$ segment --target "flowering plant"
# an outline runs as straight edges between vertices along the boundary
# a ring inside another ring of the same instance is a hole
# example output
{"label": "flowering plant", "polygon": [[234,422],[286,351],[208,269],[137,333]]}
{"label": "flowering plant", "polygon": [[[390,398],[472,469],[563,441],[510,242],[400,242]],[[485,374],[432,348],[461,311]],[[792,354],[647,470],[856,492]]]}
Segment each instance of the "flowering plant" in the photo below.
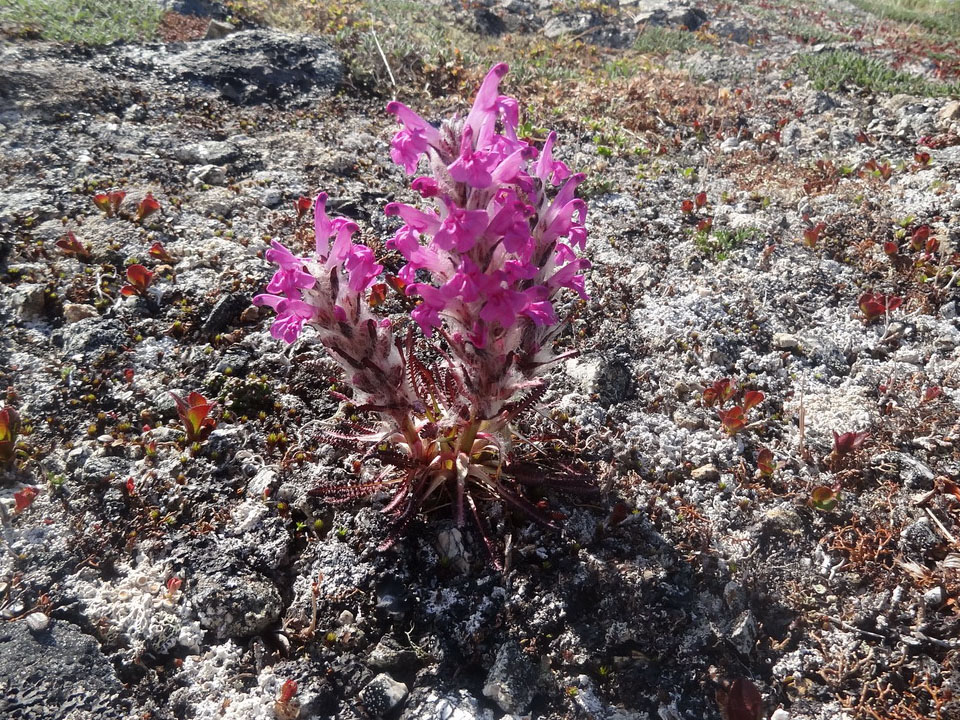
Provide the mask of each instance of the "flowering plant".
{"label": "flowering plant", "polygon": [[[341,502],[385,488],[394,491],[386,510],[396,516],[387,546],[430,499],[446,498],[459,526],[470,516],[491,548],[477,499],[495,497],[550,526],[555,518],[527,496],[526,487],[536,485],[586,491],[593,487],[571,468],[555,464],[552,472],[516,459],[512,423],[542,397],[547,386],[539,373],[565,356],[553,352],[554,339],[563,326],[557,314],[560,294],[567,289],[586,299],[583,271],[590,263],[578,254],[584,249],[586,204],[574,194],[583,178],[551,155],[557,135],[551,131],[541,149],[517,137],[518,102],[498,93],[508,65],[499,63],[488,72],[467,117],[449,119],[436,128],[399,101],[386,106],[402,126],[392,141],[391,157],[411,176],[424,164],[430,173],[415,178],[411,185],[428,207],[392,202],[383,211],[404,223],[386,244],[407,262],[389,283],[417,302],[407,323],[373,315],[372,308],[381,303],[384,286],[374,281],[384,271],[368,247],[351,241],[359,227],[351,220],[327,216],[325,193],[315,199],[315,251],[301,257],[274,240],[265,256],[280,266],[264,293],[253,301],[276,309],[273,336],[293,343],[307,325],[344,369],[359,413],[374,414],[376,423],[353,423],[348,432],[327,433],[330,440],[352,446],[367,444],[367,455],[390,467],[370,482],[320,486],[312,494]],[[423,332],[424,339],[415,338],[413,324]]]}

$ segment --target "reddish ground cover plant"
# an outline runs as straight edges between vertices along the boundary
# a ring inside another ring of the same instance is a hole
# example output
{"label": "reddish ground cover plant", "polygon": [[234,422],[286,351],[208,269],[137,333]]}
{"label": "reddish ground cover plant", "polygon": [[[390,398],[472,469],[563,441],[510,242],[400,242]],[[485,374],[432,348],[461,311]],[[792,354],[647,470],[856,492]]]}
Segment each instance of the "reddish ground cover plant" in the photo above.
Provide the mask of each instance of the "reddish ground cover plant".
{"label": "reddish ground cover plant", "polygon": [[26,510],[34,501],[39,494],[38,488],[28,486],[14,493],[14,513],[18,514]]}
{"label": "reddish ground cover plant", "polygon": [[903,301],[901,297],[872,292],[868,292],[861,295],[858,300],[859,307],[867,323],[869,323],[886,316],[894,310],[900,307]]}
{"label": "reddish ground cover plant", "polygon": [[125,296],[130,296],[137,295],[142,297],[146,297],[148,288],[155,274],[142,265],[138,264],[134,264],[127,267],[126,274],[128,284],[121,287],[121,294]]}
{"label": "reddish ground cover plant", "polygon": [[160,203],[153,197],[152,193],[148,193],[138,204],[135,219],[137,222],[141,222],[148,217],[161,209]]}
{"label": "reddish ground cover plant", "polygon": [[75,257],[79,260],[84,261],[90,260],[92,256],[90,247],[84,245],[80,242],[72,231],[68,231],[66,235],[57,240],[55,244],[63,253],[69,257]]}
{"label": "reddish ground cover plant", "polygon": [[216,420],[209,416],[216,404],[209,401],[200,393],[191,391],[185,400],[175,393],[169,392],[176,405],[178,414],[185,431],[188,444],[202,442],[217,425]]}
{"label": "reddish ground cover plant", "polygon": [[19,413],[12,407],[8,406],[0,410],[0,464],[7,463],[13,458],[19,433],[21,423]]}
{"label": "reddish ground cover plant", "polygon": [[126,195],[124,191],[113,191],[94,195],[93,200],[94,204],[109,217],[115,217],[118,213],[121,205]]}
{"label": "reddish ground cover plant", "polygon": [[487,73],[468,116],[433,125],[402,104],[392,101],[387,107],[403,127],[393,139],[390,156],[412,176],[424,164],[430,173],[413,179],[411,186],[424,199],[423,207],[389,202],[384,212],[404,223],[386,245],[407,261],[397,276],[384,280],[416,303],[409,315],[424,335],[394,336],[392,320],[373,315],[387,289],[375,281],[383,270],[367,246],[351,242],[359,227],[348,219],[327,217],[325,193],[314,203],[316,251],[302,258],[274,240],[265,257],[281,266],[255,304],[272,306],[278,314],[271,330],[275,337],[292,343],[308,325],[345,371],[359,413],[373,417],[371,421],[350,423],[327,437],[353,449],[366,448],[365,458],[375,458],[388,467],[371,482],[321,485],[313,494],[331,501],[345,501],[380,490],[393,492],[386,510],[395,520],[385,545],[390,546],[420,511],[448,502],[458,526],[471,519],[494,557],[479,501],[494,497],[545,525],[554,526],[553,514],[527,497],[529,485],[593,492],[580,471],[545,458],[536,464],[522,460],[516,449],[515,421],[542,398],[547,386],[539,374],[565,356],[553,351],[554,340],[564,325],[558,315],[562,294],[569,290],[586,299],[582,271],[590,265],[578,252],[584,250],[586,203],[574,194],[585,178],[552,157],[556,134],[551,132],[539,148],[517,137],[519,103],[497,89],[508,67],[501,63]]}
{"label": "reddish ground cover plant", "polygon": [[761,403],[765,397],[762,392],[754,390],[747,390],[742,393],[740,403],[724,410],[723,406],[737,395],[739,388],[735,380],[731,378],[723,378],[716,381],[704,390],[702,397],[703,404],[707,407],[717,407],[716,411],[724,430],[730,435],[734,435],[747,427],[747,415],[750,409]]}

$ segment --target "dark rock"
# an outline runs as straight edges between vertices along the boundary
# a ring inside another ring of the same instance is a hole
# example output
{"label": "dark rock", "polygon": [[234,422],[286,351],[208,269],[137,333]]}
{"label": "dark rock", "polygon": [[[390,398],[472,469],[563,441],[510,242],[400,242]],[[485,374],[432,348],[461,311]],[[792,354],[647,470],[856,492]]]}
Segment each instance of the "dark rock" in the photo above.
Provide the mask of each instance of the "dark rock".
{"label": "dark rock", "polygon": [[191,597],[202,627],[211,631],[219,639],[246,637],[260,633],[279,619],[282,608],[281,598],[275,585],[259,574],[248,572],[243,574],[223,573],[201,576]]}
{"label": "dark rock", "polygon": [[129,462],[123,458],[104,456],[92,456],[84,463],[82,471],[82,480],[89,485],[103,485],[123,479],[130,470]]}
{"label": "dark rock", "polygon": [[366,685],[360,693],[360,697],[368,711],[375,716],[380,717],[388,714],[398,707],[406,698],[408,694],[408,689],[406,685],[395,680],[385,673],[381,673],[375,677]]}
{"label": "dark rock", "polygon": [[902,550],[914,555],[923,555],[941,543],[940,539],[934,531],[925,517],[904,528],[901,533],[899,544]]}
{"label": "dark rock", "polygon": [[633,18],[635,23],[665,26],[684,27],[691,31],[696,30],[709,19],[705,11],[696,7],[689,7],[666,0],[650,0],[638,3],[637,12]]}
{"label": "dark rock", "polygon": [[374,669],[383,670],[402,670],[406,671],[417,665],[417,654],[412,648],[402,645],[393,635],[385,635],[370,653],[367,659],[367,664]]}
{"label": "dark rock", "polygon": [[95,717],[102,720],[125,717],[128,703],[121,698],[123,690],[111,664],[103,655],[96,641],[69,623],[55,621],[45,630],[33,634],[25,621],[5,623],[0,631],[0,716],[8,720],[54,720],[71,717]]}
{"label": "dark rock", "polygon": [[507,31],[506,25],[502,19],[488,9],[482,8],[474,11],[473,18],[473,27],[475,31],[481,34],[486,35],[498,36]]}
{"label": "dark rock", "polygon": [[540,673],[532,658],[524,653],[519,644],[512,640],[503,644],[498,651],[495,662],[488,675],[483,690],[483,694],[494,701],[504,712],[515,714],[523,714],[532,701],[540,683]]}
{"label": "dark rock", "polygon": [[190,45],[183,51],[167,59],[170,70],[183,79],[216,89],[226,98],[239,104],[279,103],[293,101],[304,103],[318,94],[328,94],[342,81],[343,69],[339,59],[328,43],[315,36],[290,34],[272,30],[259,29],[234,33],[222,39],[199,42]]}
{"label": "dark rock", "polygon": [[230,293],[219,300],[216,304],[202,327],[202,332],[208,336],[216,335],[226,329],[231,322],[237,319],[242,311],[251,305],[251,300],[249,295],[242,293]]}
{"label": "dark rock", "polygon": [[109,352],[119,352],[122,348],[126,341],[126,336],[120,324],[116,320],[97,317],[82,320],[62,328],[63,354],[69,358],[79,355],[84,363],[94,363],[101,359]]}
{"label": "dark rock", "polygon": [[380,582],[377,586],[377,610],[393,620],[401,620],[409,611],[411,603],[407,588],[402,582],[392,579],[387,579]]}

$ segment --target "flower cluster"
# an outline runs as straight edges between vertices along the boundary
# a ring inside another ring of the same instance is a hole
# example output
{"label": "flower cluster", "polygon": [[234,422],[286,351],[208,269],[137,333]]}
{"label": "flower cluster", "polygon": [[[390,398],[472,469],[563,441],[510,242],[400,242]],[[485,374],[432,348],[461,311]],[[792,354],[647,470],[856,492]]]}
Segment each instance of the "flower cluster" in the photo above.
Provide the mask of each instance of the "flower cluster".
{"label": "flower cluster", "polygon": [[[553,157],[556,134],[551,132],[540,148],[518,137],[518,102],[498,92],[508,66],[499,63],[488,72],[467,117],[449,119],[436,128],[399,101],[386,106],[402,126],[392,141],[391,157],[410,175],[428,169],[410,184],[425,202],[421,206],[392,202],[383,211],[404,223],[386,244],[406,261],[389,283],[417,303],[409,316],[429,340],[416,340],[410,326],[403,341],[395,337],[390,319],[374,317],[376,278],[384,271],[367,246],[351,241],[358,228],[351,220],[326,216],[326,194],[315,201],[315,251],[299,257],[275,240],[265,257],[280,266],[264,293],[253,300],[277,311],[271,334],[290,343],[308,326],[343,367],[361,410],[377,414],[379,425],[349,439],[370,443],[379,459],[403,470],[402,477],[384,476],[376,484],[393,483],[397,491],[389,507],[403,527],[429,497],[448,492],[459,523],[468,506],[482,528],[469,488],[477,487],[549,523],[549,517],[525,499],[517,463],[511,480],[512,421],[542,395],[545,386],[538,373],[561,357],[553,352],[553,339],[563,326],[558,313],[561,293],[587,298],[582,271],[590,265],[580,254],[586,243],[586,203],[574,193],[584,178]],[[331,499],[349,499],[375,486],[322,487],[317,493]],[[569,478],[555,478],[555,485],[574,486]],[[440,360],[432,365],[421,359],[424,352]]]}

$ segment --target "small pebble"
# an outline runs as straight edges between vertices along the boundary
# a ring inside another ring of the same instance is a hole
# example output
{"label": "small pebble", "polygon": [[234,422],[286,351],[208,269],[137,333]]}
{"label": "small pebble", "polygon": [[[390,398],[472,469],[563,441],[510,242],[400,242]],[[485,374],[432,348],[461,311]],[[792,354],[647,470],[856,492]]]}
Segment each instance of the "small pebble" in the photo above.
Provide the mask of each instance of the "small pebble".
{"label": "small pebble", "polygon": [[25,617],[25,621],[30,630],[34,632],[41,632],[47,629],[50,623],[50,618],[42,612],[34,612]]}

